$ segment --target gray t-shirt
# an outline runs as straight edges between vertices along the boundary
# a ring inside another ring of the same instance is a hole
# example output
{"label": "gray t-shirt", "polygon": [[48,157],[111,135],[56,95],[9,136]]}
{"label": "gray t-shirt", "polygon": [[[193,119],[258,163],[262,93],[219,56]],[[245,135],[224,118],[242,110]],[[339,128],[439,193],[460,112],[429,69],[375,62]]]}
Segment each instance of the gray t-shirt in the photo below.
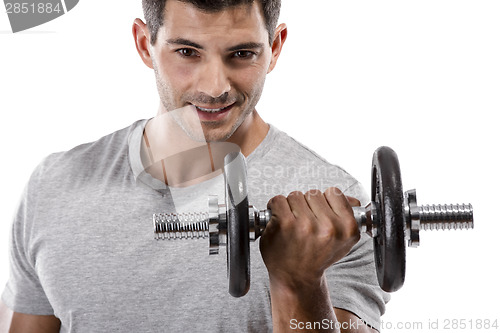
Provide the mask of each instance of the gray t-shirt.
{"label": "gray t-shirt", "polygon": [[[156,241],[153,234],[152,214],[172,211],[174,201],[176,211],[207,211],[207,195],[214,194],[224,197],[223,177],[219,176],[201,184],[184,188],[157,188],[141,175],[140,141],[146,120],[142,120],[92,143],[81,145],[67,152],[50,155],[35,170],[26,188],[12,227],[11,242],[11,276],[2,295],[3,302],[15,312],[42,315],[55,314],[62,322],[61,332],[271,332],[272,326],[268,277],[257,243],[251,244],[251,286],[248,295],[235,299],[227,293],[225,250],[218,255],[208,256],[208,239]],[[360,184],[342,169],[331,165],[272,125],[266,138],[247,159],[249,202],[262,210],[271,197],[293,191],[335,186],[366,203],[367,198]],[[327,271],[333,305],[356,314],[377,330],[389,296],[378,287],[373,259],[372,241],[365,234],[351,252]]]}

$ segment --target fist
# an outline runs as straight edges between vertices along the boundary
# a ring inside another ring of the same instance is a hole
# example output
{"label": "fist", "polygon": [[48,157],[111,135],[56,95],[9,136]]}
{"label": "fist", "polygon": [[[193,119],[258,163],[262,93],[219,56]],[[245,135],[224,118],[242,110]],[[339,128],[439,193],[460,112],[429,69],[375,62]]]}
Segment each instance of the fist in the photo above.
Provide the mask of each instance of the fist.
{"label": "fist", "polygon": [[351,206],[360,206],[359,201],[353,198],[344,196],[338,188],[330,188],[324,192],[313,190],[304,194],[300,192],[291,192],[288,197],[276,196],[269,201],[268,207],[272,212],[272,216],[260,240],[260,250],[271,279],[276,279],[282,283],[294,286],[301,284],[316,283],[321,280],[326,269],[346,255],[360,238],[359,228],[353,214]]}

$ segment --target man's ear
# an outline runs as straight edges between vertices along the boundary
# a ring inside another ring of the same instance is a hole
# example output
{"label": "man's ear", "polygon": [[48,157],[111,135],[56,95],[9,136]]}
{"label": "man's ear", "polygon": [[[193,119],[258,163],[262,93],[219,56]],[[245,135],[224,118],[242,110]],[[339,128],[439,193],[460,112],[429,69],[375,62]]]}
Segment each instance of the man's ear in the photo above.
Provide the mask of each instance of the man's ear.
{"label": "man's ear", "polygon": [[153,64],[151,56],[150,34],[146,24],[140,19],[136,18],[133,23],[132,31],[136,47],[137,50],[142,60],[148,67],[153,68]]}
{"label": "man's ear", "polygon": [[280,55],[283,45],[286,40],[288,32],[287,30],[287,26],[283,23],[276,28],[273,42],[271,47],[272,55],[271,61],[267,73],[270,73],[274,68]]}

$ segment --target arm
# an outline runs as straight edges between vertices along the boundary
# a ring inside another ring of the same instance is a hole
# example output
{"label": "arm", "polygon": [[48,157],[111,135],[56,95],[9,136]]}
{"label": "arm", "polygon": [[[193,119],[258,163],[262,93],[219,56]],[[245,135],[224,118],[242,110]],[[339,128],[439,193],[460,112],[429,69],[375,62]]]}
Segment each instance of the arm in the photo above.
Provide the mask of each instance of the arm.
{"label": "arm", "polygon": [[24,314],[20,313],[14,312],[12,317],[12,321],[10,327],[9,333],[56,333],[60,331],[60,321],[54,316],[44,316]]}
{"label": "arm", "polygon": [[[359,239],[360,235],[349,201],[338,189],[332,188],[323,193],[316,191],[310,191],[305,194],[298,192],[291,193],[287,198],[280,196],[271,199],[268,205],[273,215],[262,236],[260,244],[263,258],[269,273],[273,323],[275,332],[311,332],[315,331],[328,332],[371,332],[369,328],[353,314],[343,310],[334,310],[329,294],[325,273],[327,268],[345,256]],[[354,199],[349,200],[354,204],[359,203]],[[349,321],[361,324],[349,325]],[[347,329],[339,330],[339,326]]]}
{"label": "arm", "polygon": [[[368,327],[362,320],[352,313],[348,311],[341,309],[335,308],[335,313],[340,326],[342,327],[341,332],[345,332],[368,333],[378,333],[375,329]],[[357,329],[353,329],[353,327],[356,328]]]}
{"label": "arm", "polygon": [[60,331],[60,321],[54,316],[41,316],[25,314],[14,312],[7,307],[4,303],[0,301],[0,332],[21,333],[55,333]]}

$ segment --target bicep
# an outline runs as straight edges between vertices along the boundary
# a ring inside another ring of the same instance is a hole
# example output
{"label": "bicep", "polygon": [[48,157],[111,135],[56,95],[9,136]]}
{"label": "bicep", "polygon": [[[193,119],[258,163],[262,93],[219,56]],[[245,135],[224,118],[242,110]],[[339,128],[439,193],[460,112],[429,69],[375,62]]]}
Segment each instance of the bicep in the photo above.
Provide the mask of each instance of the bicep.
{"label": "bicep", "polygon": [[376,330],[368,326],[358,317],[354,314],[348,311],[338,308],[334,308],[335,314],[340,328],[340,332],[345,333],[377,333]]}
{"label": "bicep", "polygon": [[51,315],[33,315],[14,312],[12,318],[9,333],[55,333],[60,331],[60,321],[55,316]]}

